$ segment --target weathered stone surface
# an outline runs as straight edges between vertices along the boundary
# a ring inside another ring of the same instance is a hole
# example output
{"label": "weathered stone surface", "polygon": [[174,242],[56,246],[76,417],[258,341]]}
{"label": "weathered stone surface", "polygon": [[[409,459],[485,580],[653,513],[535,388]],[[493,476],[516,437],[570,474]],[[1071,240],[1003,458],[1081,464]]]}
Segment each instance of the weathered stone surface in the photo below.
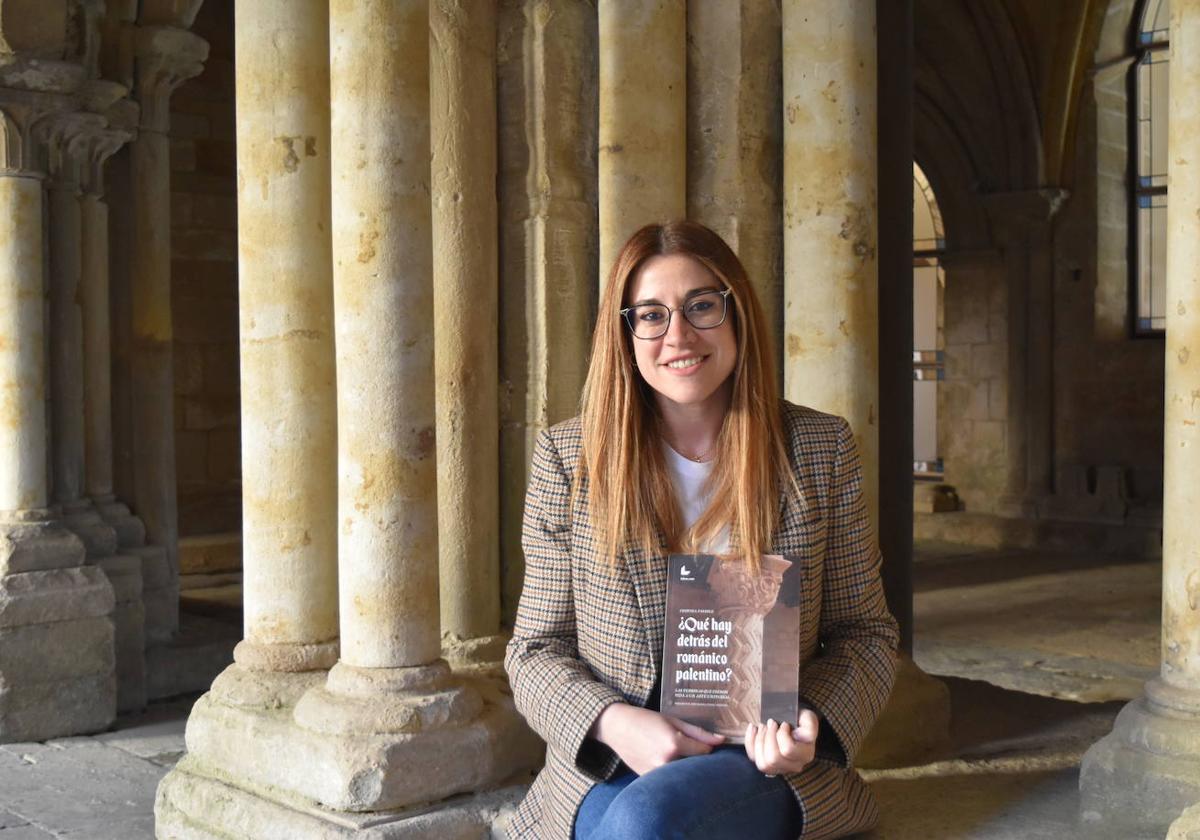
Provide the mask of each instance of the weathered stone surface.
{"label": "weathered stone surface", "polygon": [[469,796],[455,797],[435,804],[397,812],[363,815],[332,812],[299,800],[284,801],[251,794],[205,774],[206,769],[186,758],[160,785],[155,806],[159,835],[186,840],[225,840],[229,838],[252,840],[289,840],[300,837],[316,840],[341,840],[346,837],[367,840],[422,840],[435,837],[441,840],[484,840],[492,835],[490,828],[513,811],[526,790],[524,784]]}
{"label": "weathered stone surface", "polygon": [[[249,789],[274,788],[345,811],[377,811],[440,799],[455,793],[490,788],[521,768],[533,767],[540,754],[540,744],[514,710],[509,697],[488,685],[478,687],[489,703],[484,712],[468,724],[399,735],[321,735],[296,725],[289,710],[259,711],[232,708],[219,702],[211,692],[195,703],[188,725],[187,741],[191,761]],[[417,765],[423,769],[418,775],[406,770]]]}
{"label": "weathered stone surface", "polygon": [[[161,767],[90,738],[71,738],[44,743],[21,743],[0,747],[0,777],[5,807],[34,819],[35,823],[45,829],[47,838],[87,838],[91,840],[139,840],[153,836],[152,808],[154,784],[163,771]],[[2,832],[7,840],[9,831]]]}
{"label": "weathered stone surface", "polygon": [[1113,732],[1091,747],[1083,758],[1080,773],[1080,818],[1084,824],[1123,829],[1133,836],[1164,836],[1174,819],[1186,808],[1200,800],[1200,725],[1195,718],[1169,717],[1154,709],[1144,697],[1131,702],[1119,713]]}
{"label": "weathered stone surface", "polygon": [[112,588],[105,574],[95,567],[77,567],[11,574],[0,578],[0,630],[25,625],[33,625],[103,616],[112,612],[115,601]]}
{"label": "weathered stone surface", "polygon": [[1182,814],[1172,823],[1167,833],[1166,840],[1200,840],[1200,802],[1184,810]]}
{"label": "weathered stone surface", "polygon": [[65,680],[97,674],[111,674],[114,666],[113,643],[114,631],[111,616],[103,616],[56,621],[48,624],[28,624],[0,629],[0,674],[8,688],[17,688],[26,684]]}
{"label": "weathered stone surface", "polygon": [[337,517],[337,433],[330,225],[330,150],[330,4],[308,0],[266,0],[240,6],[235,31],[240,335],[243,451],[255,453],[243,463],[244,607],[246,642],[262,646],[323,644],[338,636]]}
{"label": "weathered stone surface", "polygon": [[[19,677],[19,682],[9,683],[6,672],[0,670],[4,682],[0,690],[0,742],[43,740],[62,736],[103,730],[113,721],[116,711],[116,678],[112,667],[111,634],[107,640],[108,656],[107,672],[98,674],[78,676],[60,680],[33,681],[26,677]],[[0,638],[0,643],[8,648],[8,642]]]}
{"label": "weathered stone surface", "polygon": [[212,683],[212,693],[222,703],[229,706],[255,710],[270,711],[293,707],[308,690],[321,686],[325,682],[326,674],[325,670],[296,672],[252,670],[236,663],[223,671]]}
{"label": "weathered stone surface", "polygon": [[83,565],[86,549],[79,538],[59,524],[47,522],[0,524],[0,575],[47,569],[63,568]]}

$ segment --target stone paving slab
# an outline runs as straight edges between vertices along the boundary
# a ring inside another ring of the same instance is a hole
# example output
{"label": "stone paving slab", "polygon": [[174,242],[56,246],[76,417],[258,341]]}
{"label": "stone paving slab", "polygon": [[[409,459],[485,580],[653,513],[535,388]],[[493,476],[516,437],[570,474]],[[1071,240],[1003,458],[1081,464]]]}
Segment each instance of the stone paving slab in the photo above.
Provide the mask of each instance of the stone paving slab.
{"label": "stone paving slab", "polygon": [[0,746],[0,808],[31,825],[4,829],[3,840],[23,837],[89,840],[139,840],[153,837],[153,804],[156,785],[165,771],[163,767],[95,739],[86,737],[54,740],[43,744],[27,743]]}

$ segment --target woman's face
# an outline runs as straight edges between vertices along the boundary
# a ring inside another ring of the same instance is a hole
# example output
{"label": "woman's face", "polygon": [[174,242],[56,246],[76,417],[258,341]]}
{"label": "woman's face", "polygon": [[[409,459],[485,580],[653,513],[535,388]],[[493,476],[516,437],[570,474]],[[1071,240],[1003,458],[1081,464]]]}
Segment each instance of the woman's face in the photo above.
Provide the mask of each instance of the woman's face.
{"label": "woman's face", "polygon": [[[672,310],[667,331],[663,336],[653,339],[632,338],[635,360],[641,376],[656,392],[660,405],[699,406],[710,400],[727,398],[722,387],[735,369],[737,345],[732,318],[727,316],[719,326],[707,329],[696,329],[684,315],[682,307],[698,293],[725,290],[721,281],[699,261],[687,255],[651,256],[634,275],[627,289],[626,306],[653,303],[663,304]],[[712,300],[720,307],[720,297],[710,296],[703,299],[704,307]]]}

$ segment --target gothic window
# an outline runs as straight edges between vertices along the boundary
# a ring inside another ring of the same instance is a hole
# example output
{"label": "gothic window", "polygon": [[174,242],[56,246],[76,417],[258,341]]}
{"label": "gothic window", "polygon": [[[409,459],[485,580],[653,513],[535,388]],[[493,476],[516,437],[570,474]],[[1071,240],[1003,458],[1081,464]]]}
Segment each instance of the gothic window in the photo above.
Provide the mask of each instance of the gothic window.
{"label": "gothic window", "polygon": [[940,259],[944,246],[944,232],[940,211],[931,186],[921,168],[913,162],[913,240],[914,348],[913,352],[914,446],[914,477],[920,480],[941,480],[943,476],[943,463],[938,451],[937,413],[938,383],[944,375],[941,326],[944,274]]}
{"label": "gothic window", "polygon": [[1133,177],[1133,269],[1136,304],[1135,333],[1142,335],[1161,334],[1165,327],[1166,275],[1167,135],[1169,36],[1169,0],[1144,0],[1136,34],[1133,88]]}

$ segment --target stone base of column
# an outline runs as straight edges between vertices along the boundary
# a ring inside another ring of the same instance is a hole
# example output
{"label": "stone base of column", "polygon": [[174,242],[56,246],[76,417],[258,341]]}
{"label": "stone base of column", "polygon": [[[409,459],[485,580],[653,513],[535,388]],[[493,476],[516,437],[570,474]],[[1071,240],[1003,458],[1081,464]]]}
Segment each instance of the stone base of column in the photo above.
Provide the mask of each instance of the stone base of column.
{"label": "stone base of column", "polygon": [[120,548],[125,549],[145,545],[146,532],[144,523],[138,517],[134,516],[126,505],[117,501],[111,496],[94,498],[97,511],[103,520],[116,531]]}
{"label": "stone base of column", "polygon": [[145,611],[143,602],[142,559],[136,555],[119,554],[97,560],[96,565],[106,573],[113,588],[115,599],[113,618],[115,629],[115,647],[117,686],[117,711],[122,713],[140,710],[147,705],[145,649]]}
{"label": "stone base of column", "polygon": [[864,743],[856,759],[858,766],[872,768],[890,768],[924,763],[947,754],[951,745],[950,731],[951,709],[949,689],[942,681],[924,672],[907,656],[901,654],[896,680],[888,703]]}
{"label": "stone base of column", "polygon": [[277,792],[257,792],[234,786],[211,776],[208,770],[189,756],[180,761],[159,786],[155,806],[157,836],[184,838],[188,840],[229,840],[233,838],[293,837],[314,840],[428,840],[478,840],[492,835],[492,827],[514,812],[528,785],[513,785],[488,792],[451,798],[439,803],[384,813],[358,814],[328,810],[302,799],[283,800]]}
{"label": "stone base of column", "polygon": [[467,670],[473,672],[477,669],[494,670],[498,667],[502,669],[507,644],[510,639],[509,634],[503,634],[465,639],[451,634],[444,634],[441,645],[443,657],[455,671]]}
{"label": "stone base of column", "polygon": [[1175,689],[1156,679],[1147,683],[1144,695],[1126,705],[1117,718],[1112,732],[1091,747],[1084,756],[1080,769],[1081,822],[1104,827],[1104,831],[1124,831],[1127,836],[1163,836],[1177,817],[1188,807],[1200,801],[1200,703],[1194,694]]}
{"label": "stone base of column", "polygon": [[[389,821],[397,815],[383,813],[499,788],[510,779],[527,780],[531,771],[542,764],[542,745],[516,712],[505,680],[454,675],[443,665],[418,669],[356,669],[339,666],[330,673],[286,674],[255,672],[235,663],[194,706],[187,726],[188,765],[168,776],[160,788],[159,809],[187,811],[176,792],[192,783],[179,776],[200,773],[260,798],[318,803],[348,826],[370,814]],[[432,813],[442,807],[425,805],[421,813]],[[409,834],[378,834],[382,838]]]}
{"label": "stone base of column", "polygon": [[160,546],[148,546],[144,545],[123,550],[140,558],[142,567],[143,590],[142,595],[145,617],[145,643],[147,647],[169,643],[178,624],[179,606],[179,591],[177,579],[172,575],[165,549]]}
{"label": "stone base of column", "polygon": [[11,572],[0,576],[0,742],[33,741],[103,730],[115,719],[116,701],[113,610],[115,601],[112,587],[103,570],[84,565],[84,547],[78,538],[54,523],[0,525],[0,541],[8,569],[37,560],[44,568]]}
{"label": "stone base of column", "polygon": [[105,522],[89,501],[64,506],[63,515],[63,524],[83,542],[88,558],[98,558],[113,555],[118,549],[118,537],[112,526]]}

